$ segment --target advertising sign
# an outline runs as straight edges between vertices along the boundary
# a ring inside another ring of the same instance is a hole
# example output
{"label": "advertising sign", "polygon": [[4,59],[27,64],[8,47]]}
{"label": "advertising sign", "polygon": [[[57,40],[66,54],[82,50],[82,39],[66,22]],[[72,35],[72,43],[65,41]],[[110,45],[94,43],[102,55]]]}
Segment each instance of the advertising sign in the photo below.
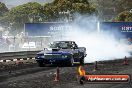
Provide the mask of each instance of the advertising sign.
{"label": "advertising sign", "polygon": [[26,23],[25,26],[25,32],[28,33],[28,36],[49,36],[61,34],[60,32],[70,29],[70,26],[66,25],[68,24],[62,23]]}
{"label": "advertising sign", "polygon": [[123,36],[128,38],[132,38],[132,22],[102,22],[100,25],[101,32],[102,31],[108,31],[113,33],[114,34],[118,34],[116,33],[123,35]]}

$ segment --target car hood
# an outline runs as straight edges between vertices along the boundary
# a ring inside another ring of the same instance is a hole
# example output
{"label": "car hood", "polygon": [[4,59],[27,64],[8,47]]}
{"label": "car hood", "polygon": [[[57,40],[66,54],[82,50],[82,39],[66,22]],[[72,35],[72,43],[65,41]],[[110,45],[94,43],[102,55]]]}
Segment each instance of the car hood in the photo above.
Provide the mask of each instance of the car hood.
{"label": "car hood", "polygon": [[43,53],[44,54],[71,54],[77,52],[79,50],[69,49],[61,49],[55,50],[51,49],[47,49],[47,50],[42,51],[37,54],[39,54]]}

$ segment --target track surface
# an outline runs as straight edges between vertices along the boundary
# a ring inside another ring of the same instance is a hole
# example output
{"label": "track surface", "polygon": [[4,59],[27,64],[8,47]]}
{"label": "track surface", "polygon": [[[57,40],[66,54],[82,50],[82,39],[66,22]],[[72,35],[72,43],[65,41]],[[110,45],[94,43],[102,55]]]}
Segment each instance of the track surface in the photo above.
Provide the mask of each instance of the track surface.
{"label": "track surface", "polygon": [[[112,84],[91,84],[86,82],[84,85],[80,85],[77,81],[76,77],[77,73],[77,68],[75,67],[60,67],[60,81],[58,82],[54,82],[54,74],[56,71],[57,70],[53,67],[43,67],[41,68],[39,67],[35,64],[27,66],[22,66],[18,69],[13,69],[11,73],[8,73],[8,70],[5,70],[1,73],[0,74],[1,75],[0,78],[1,78],[0,83],[0,88],[132,88],[132,81],[130,81],[130,83],[114,84],[110,83]],[[99,70],[95,71],[93,71],[93,64],[88,64],[84,66],[85,70],[86,70],[87,74],[130,74],[132,78],[132,59],[129,59],[129,65],[123,65],[123,60],[107,61],[103,62],[99,62],[98,66]],[[5,71],[5,76],[4,74]]]}

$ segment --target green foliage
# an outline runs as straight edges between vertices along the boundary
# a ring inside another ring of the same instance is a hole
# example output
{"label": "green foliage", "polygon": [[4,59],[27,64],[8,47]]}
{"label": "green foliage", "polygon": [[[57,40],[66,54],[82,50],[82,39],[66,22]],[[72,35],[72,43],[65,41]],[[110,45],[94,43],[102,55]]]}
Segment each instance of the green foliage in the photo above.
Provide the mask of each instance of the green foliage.
{"label": "green foliage", "polygon": [[99,15],[101,19],[107,21],[111,19],[113,19],[113,17],[124,11],[129,11],[132,7],[132,0],[95,0],[95,2],[97,5],[95,6],[98,6]]}
{"label": "green foliage", "polygon": [[29,2],[29,3],[21,5],[11,9],[7,15],[8,15],[8,21],[9,19],[10,23],[13,23],[19,27],[24,25],[24,23],[30,22],[31,17],[35,23],[36,22],[39,20],[35,17],[39,14],[43,12],[41,12],[42,7],[39,3],[33,2]]}
{"label": "green foliage", "polygon": [[124,11],[120,13],[115,19],[115,21],[126,21],[127,22],[132,21],[132,13],[131,13],[128,11]]}
{"label": "green foliage", "polygon": [[88,4],[90,3],[86,0],[54,0],[53,4],[63,3],[64,2],[77,3],[84,3]]}
{"label": "green foliage", "polygon": [[[132,0],[118,0],[117,1],[115,0],[116,8],[117,8],[117,12],[119,12],[119,13],[126,10],[130,10],[132,8]],[[118,1],[118,2],[117,2]]]}
{"label": "green foliage", "polygon": [[8,25],[8,21],[4,20],[6,19],[6,15],[5,14],[9,11],[5,4],[0,2],[0,23],[1,25],[5,24],[3,25]]}
{"label": "green foliage", "polygon": [[95,7],[90,6],[89,2],[86,0],[55,0],[51,3],[45,4],[44,7],[45,8],[44,11],[48,21],[49,21],[53,20],[51,21],[56,20],[59,18],[62,18],[67,17],[65,16],[69,14],[59,14],[59,12],[64,12],[68,11],[70,12],[70,16],[71,14],[73,18],[76,12],[77,13],[84,15],[88,15],[93,14],[97,12],[95,8]]}
{"label": "green foliage", "polygon": [[[23,29],[25,23],[34,22],[50,22],[59,21],[57,20],[63,18],[67,17],[68,19],[69,15],[73,17],[75,16],[75,13],[83,14],[84,15],[88,15],[93,14],[97,12],[95,8],[96,7],[91,6],[87,0],[54,0],[53,2],[44,4],[45,5],[42,5],[36,2],[31,2],[21,5],[18,6],[13,8],[6,14],[1,18],[0,22],[1,22],[9,26],[11,23],[12,25],[12,29],[16,29],[17,30],[22,28]],[[63,14],[61,13],[60,15],[60,12],[67,12],[68,10],[70,14]]]}
{"label": "green foliage", "polygon": [[3,16],[7,11],[8,13],[8,9],[5,4],[0,2],[0,16]]}
{"label": "green foliage", "polygon": [[39,20],[43,15],[44,17],[43,10],[43,6],[40,6],[42,5],[36,2],[30,2],[22,5],[20,5],[18,6],[13,8],[6,14],[1,18],[0,19],[1,24],[8,25],[8,27],[11,23],[12,24],[12,28],[14,29],[18,29],[23,28],[25,23],[34,22],[40,22]]}

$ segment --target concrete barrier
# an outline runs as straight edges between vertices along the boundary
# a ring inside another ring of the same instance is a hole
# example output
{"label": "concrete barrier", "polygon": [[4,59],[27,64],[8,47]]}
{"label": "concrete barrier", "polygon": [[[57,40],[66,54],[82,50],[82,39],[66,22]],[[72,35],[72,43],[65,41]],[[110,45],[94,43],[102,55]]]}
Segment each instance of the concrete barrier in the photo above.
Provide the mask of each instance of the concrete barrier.
{"label": "concrete barrier", "polygon": [[35,59],[36,54],[42,50],[37,50],[39,51],[27,51],[13,52],[8,52],[0,53],[0,62],[6,62],[13,61],[24,60]]}

